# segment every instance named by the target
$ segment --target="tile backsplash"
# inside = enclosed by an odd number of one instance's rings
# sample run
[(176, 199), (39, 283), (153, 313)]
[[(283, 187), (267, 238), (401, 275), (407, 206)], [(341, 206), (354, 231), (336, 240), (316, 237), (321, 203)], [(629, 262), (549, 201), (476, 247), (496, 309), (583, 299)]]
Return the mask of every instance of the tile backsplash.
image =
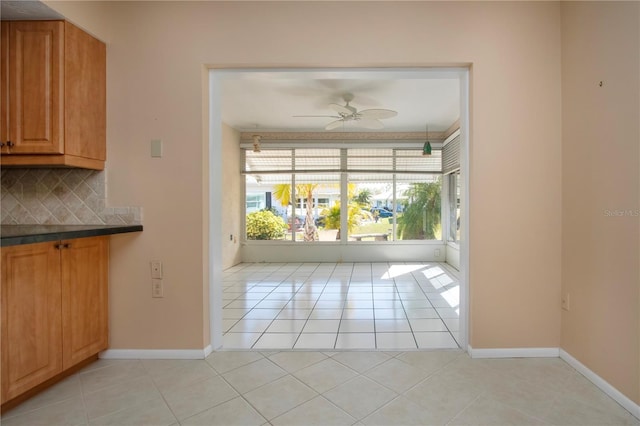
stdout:
[(43, 169), (2, 169), (0, 190), (1, 198), (0, 208), (1, 212), (1, 223), (5, 225), (14, 224), (124, 224), (141, 224), (143, 210), (139, 207), (106, 207), (106, 187), (105, 172), (80, 169)]

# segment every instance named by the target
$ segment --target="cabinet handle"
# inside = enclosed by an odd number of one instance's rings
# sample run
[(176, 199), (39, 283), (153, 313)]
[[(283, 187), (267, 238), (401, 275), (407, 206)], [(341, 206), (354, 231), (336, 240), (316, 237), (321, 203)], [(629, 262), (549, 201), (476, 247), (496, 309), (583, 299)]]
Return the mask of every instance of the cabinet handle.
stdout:
[(57, 244), (55, 244), (54, 247), (59, 250), (63, 248), (63, 245), (59, 243)]
[(6, 144), (6, 146), (11, 147), (15, 146), (15, 144), (13, 142), (9, 141), (7, 141)]
[(63, 248), (67, 249), (71, 247), (71, 244), (69, 243), (65, 243), (64, 245), (63, 243)]
[(4, 147), (5, 145), (5, 143), (4, 142), (0, 142), (0, 148)]
[(71, 244), (69, 243), (59, 243), (54, 245), (55, 248), (60, 250), (61, 249), (67, 249), (71, 247)]

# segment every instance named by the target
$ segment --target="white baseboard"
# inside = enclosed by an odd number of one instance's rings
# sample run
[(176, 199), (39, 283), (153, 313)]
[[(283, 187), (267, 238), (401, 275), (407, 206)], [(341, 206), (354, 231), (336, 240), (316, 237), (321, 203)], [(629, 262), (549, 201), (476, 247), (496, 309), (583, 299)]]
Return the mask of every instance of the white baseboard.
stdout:
[(105, 359), (204, 359), (213, 351), (210, 345), (203, 349), (168, 350), (127, 349), (109, 349), (100, 353), (98, 358)]
[(468, 352), (471, 358), (544, 358), (555, 357), (555, 358), (560, 357), (559, 348), (501, 348), (479, 349), (475, 349), (470, 345), (468, 345)]
[(560, 357), (604, 392), (617, 402), (638, 419), (640, 419), (640, 406), (627, 397), (606, 381), (564, 350), (560, 349)]
[(213, 351), (213, 349), (212, 345), (209, 345), (204, 348), (204, 358), (208, 357)]

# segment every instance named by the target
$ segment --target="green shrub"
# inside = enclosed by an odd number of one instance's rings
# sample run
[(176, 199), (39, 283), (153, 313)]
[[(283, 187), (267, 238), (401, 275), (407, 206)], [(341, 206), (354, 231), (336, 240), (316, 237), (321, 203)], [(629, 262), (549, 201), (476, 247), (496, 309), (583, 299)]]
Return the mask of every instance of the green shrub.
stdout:
[(246, 227), (247, 239), (252, 240), (268, 240), (279, 239), (284, 237), (287, 226), (283, 219), (269, 210), (261, 210), (248, 214), (246, 218)]

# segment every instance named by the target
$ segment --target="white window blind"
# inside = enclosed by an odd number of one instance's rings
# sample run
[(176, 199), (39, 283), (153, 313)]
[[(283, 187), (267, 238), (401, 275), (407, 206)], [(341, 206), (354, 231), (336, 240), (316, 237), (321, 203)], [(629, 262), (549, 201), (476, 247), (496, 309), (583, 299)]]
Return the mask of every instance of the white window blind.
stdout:
[(314, 148), (264, 149), (260, 152), (254, 152), (249, 149), (244, 150), (244, 160), (243, 174), (258, 175), (286, 173), (308, 173), (313, 174), (349, 172), (373, 174), (386, 173), (421, 174), (442, 174), (442, 151), (433, 149), (432, 156), (424, 157), (421, 149), (361, 148), (332, 148), (328, 149)]
[(458, 135), (444, 146), (442, 150), (442, 170), (444, 174), (452, 173), (460, 169), (460, 136)]

